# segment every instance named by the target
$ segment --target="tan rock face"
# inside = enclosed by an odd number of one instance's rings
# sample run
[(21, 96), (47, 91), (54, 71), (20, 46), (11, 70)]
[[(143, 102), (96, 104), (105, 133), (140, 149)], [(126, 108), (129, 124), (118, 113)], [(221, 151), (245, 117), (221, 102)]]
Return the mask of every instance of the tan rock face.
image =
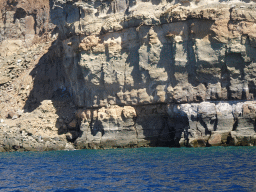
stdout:
[[(0, 124), (3, 130), (10, 128), (15, 129), (15, 135), (7, 134), (12, 140), (0, 140), (0, 150), (20, 149), (29, 150), (47, 150), (61, 148), (73, 149), (73, 144), (78, 148), (97, 148), (155, 146), (179, 146), (254, 145), (256, 109), (254, 100), (256, 92), (256, 28), (255, 1), (206, 1), (200, 0), (160, 1), (124, 0), (108, 1), (70, 1), (28, 0), (24, 1), (8, 0), (0, 0), (0, 110), (0, 117), (5, 118), (9, 111), (16, 113), (24, 107), (26, 117), (22, 115), (7, 120), (7, 124)], [(36, 123), (29, 123), (26, 118), (31, 119), (34, 112)], [(31, 128), (24, 128), (28, 124)]]
[[(108, 104), (127, 105), (151, 104), (172, 102), (179, 103), (194, 102), (210, 100), (227, 100), (254, 99), (254, 79), (252, 74), (255, 57), (254, 39), (255, 35), (254, 4), (239, 2), (220, 3), (216, 1), (181, 1), (177, 4), (158, 1), (157, 5), (150, 2), (137, 1), (128, 5), (123, 5), (118, 0), (113, 11), (111, 1), (104, 9), (96, 3), (90, 10), (85, 11), (84, 7), (88, 7), (86, 2), (74, 3), (77, 8), (71, 13), (67, 7), (68, 18), (57, 23), (63, 35), (64, 61), (65, 70), (70, 82), (72, 95), (75, 95), (76, 105), (83, 107), (102, 107)], [(54, 13), (60, 11), (56, 3), (52, 8)], [(65, 5), (59, 2), (59, 6)], [(124, 16), (125, 10), (129, 10)]]

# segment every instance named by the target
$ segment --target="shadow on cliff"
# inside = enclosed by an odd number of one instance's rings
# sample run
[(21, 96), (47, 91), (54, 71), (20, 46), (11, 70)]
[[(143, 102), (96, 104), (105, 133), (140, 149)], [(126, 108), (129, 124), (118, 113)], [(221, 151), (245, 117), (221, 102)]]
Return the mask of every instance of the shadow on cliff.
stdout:
[(246, 99), (252, 100), (256, 98), (256, 84), (253, 78), (248, 77), (252, 75), (250, 74), (255, 72), (254, 71), (253, 69), (256, 61), (256, 47), (254, 42), (250, 40), (249, 36), (248, 35), (244, 36), (241, 38), (245, 38), (244, 47), (245, 45), (245, 50), (247, 57), (248, 61), (244, 63), (247, 69), (246, 73), (248, 74), (249, 72), (249, 75), (245, 76), (245, 81), (248, 81), (248, 90), (249, 88), (247, 95), (246, 94)]
[[(35, 67), (30, 73), (33, 79), (33, 84), (34, 82), (33, 88), (24, 107), (28, 112), (31, 112), (39, 106), (41, 101), (46, 100), (51, 100), (54, 96), (54, 90), (60, 89), (62, 88), (58, 85), (65, 83), (64, 72), (62, 68), (62, 53), (61, 44), (56, 41), (52, 43), (53, 45), (49, 48), (47, 53), (42, 56), (39, 61)], [(69, 97), (67, 94), (64, 98)], [(65, 93), (67, 92), (63, 90), (64, 94)], [(59, 91), (55, 92), (58, 93)]]
[(55, 126), (58, 128), (58, 133), (63, 134), (69, 132), (72, 134), (76, 135), (79, 130), (79, 124), (73, 124), (71, 128), (67, 125), (74, 119), (75, 107), (73, 103), (72, 98), (67, 88), (67, 84), (63, 67), (63, 51), (61, 42), (57, 40), (53, 42), (46, 54), (43, 55), (35, 67), (30, 73), (33, 79), (33, 87), (24, 106), (24, 112), (31, 112), (35, 110), (40, 106), (42, 101), (47, 100), (51, 100), (54, 107), (59, 118), (58, 118)]
[[(89, 79), (90, 71), (75, 63), (79, 58), (69, 57), (64, 57), (65, 52), (63, 49), (61, 40), (57, 39), (52, 45), (44, 56), (40, 60), (37, 65), (30, 74), (34, 80), (34, 86), (24, 107), (26, 111), (30, 112), (36, 109), (43, 100), (52, 100), (57, 113), (65, 124), (69, 124), (74, 117), (74, 112), (76, 108), (72, 102), (77, 98), (76, 103), (80, 99), (84, 100), (81, 105), (86, 106), (86, 94), (89, 93), (88, 100), (92, 100), (92, 96), (102, 95), (102, 100), (108, 100), (108, 96), (116, 97), (117, 89), (122, 86), (117, 82), (110, 84), (104, 83), (104, 71), (100, 76), (99, 85), (90, 84), (83, 79), (86, 74)], [(224, 76), (228, 76), (227, 67), (220, 66), (222, 73), (221, 79), (211, 74), (201, 75), (198, 69), (210, 68), (206, 61), (201, 61), (196, 58), (194, 37), (188, 36), (189, 39), (182, 45), (188, 61), (184, 64), (178, 65), (175, 60), (176, 48), (173, 40), (169, 40), (169, 42), (163, 41), (158, 63), (149, 63), (159, 68), (164, 68), (168, 77), (168, 81), (155, 81), (151, 79), (148, 70), (140, 65), (140, 50), (141, 42), (137, 41), (133, 43), (138, 45), (132, 48), (128, 48), (127, 44), (121, 44), (121, 54), (126, 53), (128, 56), (125, 63), (129, 65), (134, 85), (128, 85), (126, 79), (123, 87), (123, 91), (130, 91), (133, 89), (141, 89), (146, 88), (147, 94), (155, 96), (157, 91), (156, 89), (157, 85), (170, 85), (174, 88), (178, 82), (175, 76), (176, 71), (188, 75), (188, 82), (191, 86), (195, 87), (202, 83), (206, 89), (209, 82), (214, 84), (222, 80)], [(152, 146), (178, 146), (179, 141), (183, 131), (186, 139), (188, 132), (188, 119), (187, 115), (181, 112), (180, 117), (173, 118), (165, 114), (146, 116), (142, 116), (137, 119), (137, 123), (143, 128), (143, 133)], [(50, 14), (52, 21), (63, 26), (62, 23), (72, 23), (80, 19), (81, 10), (76, 9), (72, 10), (74, 14), (69, 15), (67, 10), (59, 8), (55, 13), (51, 12)], [(213, 22), (209, 22), (202, 30), (197, 38), (202, 40), (207, 34)], [(75, 73), (76, 77), (78, 81), (74, 82), (65, 75), (66, 72)], [(122, 35), (115, 33), (108, 35), (101, 34), (103, 38), (118, 38)], [(107, 62), (119, 62), (114, 59), (112, 60), (108, 49), (106, 49)], [(74, 122), (71, 131), (79, 131), (79, 122)], [(64, 69), (63, 62), (63, 58), (71, 60), (66, 62), (71, 64)], [(71, 87), (77, 91), (78, 96), (71, 95)], [(65, 132), (64, 128), (57, 124), (60, 134)], [(230, 87), (230, 79), (226, 78), (226, 86)], [(147, 41), (147, 53), (149, 53), (151, 46)], [(63, 39), (70, 37), (73, 33), (68, 33)], [(61, 32), (65, 33), (68, 29), (63, 28)], [(218, 49), (214, 45), (210, 45), (214, 50)], [(147, 26), (145, 31), (149, 30), (152, 26)], [(202, 101), (202, 97), (198, 97), (198, 101)], [(50, 7), (52, 7), (52, 1), (50, 1)], [(153, 129), (157, 133), (151, 133)], [(138, 32), (136, 38), (139, 39)], [(92, 106), (91, 102), (89, 105)]]
[[(53, 41), (51, 45), (47, 51), (39, 60), (39, 61), (34, 68), (30, 73), (33, 78), (33, 87), (23, 108), (27, 112), (31, 112), (35, 110), (40, 106), (42, 101), (47, 100), (51, 100), (54, 107), (59, 118), (57, 120), (56, 125), (59, 134), (64, 134), (70, 132), (72, 135), (70, 139), (72, 142), (79, 134), (79, 121), (71, 121), (75, 119), (76, 106), (74, 105), (72, 96), (69, 89), (70, 87), (69, 82), (67, 78), (66, 72), (63, 65), (64, 53), (63, 45), (61, 40), (67, 37), (63, 34), (67, 30), (64, 28), (60, 28), (56, 27), (51, 33), (51, 36), (58, 36), (57, 40)], [(63, 26), (63, 22), (67, 21), (73, 22), (80, 17), (74, 17), (71, 13), (71, 18), (67, 17), (70, 7), (66, 6), (62, 9), (58, 5), (56, 9), (53, 9), (54, 3), (52, 0), (49, 1), (50, 11), (49, 18), (53, 24)], [(79, 13), (79, 10), (76, 8), (73, 15), (78, 16), (74, 13)]]
[[(82, 135), (80, 128), (81, 119), (76, 119), (75, 114), (77, 108), (81, 107), (81, 103), (87, 105), (83, 102), (76, 104), (80, 98), (86, 99), (85, 92), (86, 86), (84, 86), (86, 83), (84, 79), (83, 73), (85, 70), (80, 66), (76, 64), (76, 59), (80, 59), (78, 55), (74, 57), (67, 57), (63, 47), (63, 40), (73, 36), (74, 34), (70, 28), (65, 25), (67, 23), (73, 23), (79, 20), (83, 13), (83, 11), (79, 8), (74, 6), (70, 3), (64, 4), (64, 8), (58, 5), (55, 6), (56, 2), (49, 0), (50, 12), (50, 19), (52, 23), (58, 26), (53, 33), (59, 37), (54, 41), (46, 53), (42, 56), (37, 64), (30, 74), (33, 78), (33, 87), (24, 106), (24, 110), (27, 112), (31, 112), (35, 110), (40, 106), (42, 101), (47, 100), (51, 100), (53, 105), (56, 110), (56, 114), (60, 117), (57, 120), (56, 126), (59, 134), (64, 134), (68, 132), (72, 134), (70, 140), (74, 141), (77, 137)], [(98, 129), (101, 129), (101, 125), (96, 122), (91, 128), (92, 134), (95, 135)], [(77, 81), (68, 78), (72, 76), (73, 68), (77, 69)], [(76, 89), (76, 94), (82, 94), (78, 96), (72, 94), (72, 89)], [(65, 62), (71, 65), (69, 66), (64, 66)], [(101, 85), (98, 89), (102, 89)]]
[[(135, 106), (136, 112), (138, 115), (136, 119), (136, 127), (138, 134), (138, 143), (143, 145), (143, 139), (147, 140), (148, 145), (154, 147), (158, 146), (159, 147), (172, 147), (189, 146), (189, 120), (187, 114), (184, 112), (179, 110), (174, 113), (173, 112), (167, 112), (165, 103), (153, 106)], [(169, 108), (172, 110), (174, 108)]]

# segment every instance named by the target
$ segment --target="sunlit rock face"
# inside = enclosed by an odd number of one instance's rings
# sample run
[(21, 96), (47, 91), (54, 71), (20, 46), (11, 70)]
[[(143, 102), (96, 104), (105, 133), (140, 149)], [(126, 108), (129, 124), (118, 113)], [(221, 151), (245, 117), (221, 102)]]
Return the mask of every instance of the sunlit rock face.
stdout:
[[(12, 0), (0, 1), (0, 60), (3, 64), (1, 71), (0, 84), (8, 88), (14, 84), (12, 102), (5, 104), (1, 103), (1, 108), (23, 106), (26, 115), (5, 122), (17, 122), (4, 128), (15, 127), (14, 141), (9, 145), (7, 140), (0, 141), (0, 145), (12, 147), (18, 145), (28, 150), (33, 149), (47, 150), (54, 149), (131, 147), (152, 146), (185, 146), (256, 145), (256, 102), (256, 0), (209, 0), (108, 0), (104, 1), (66, 0), (22, 1)], [(15, 69), (24, 65), (28, 70), (17, 79)], [(2, 101), (6, 101), (11, 92), (8, 89)], [(37, 123), (26, 121), (36, 115)], [(27, 142), (22, 145), (24, 137)], [(51, 110), (45, 110), (47, 105)], [(24, 134), (16, 137), (20, 133)]]
[(256, 25), (255, 3), (251, 1), (206, 1), (120, 1), (70, 1), (66, 2), (55, 1), (52, 7), (52, 20), (59, 26), (65, 54), (63, 59), (70, 86), (70, 90), (74, 96), (77, 105), (83, 107), (96, 107), (115, 104), (120, 105), (131, 105), (165, 103), (186, 103), (217, 100), (250, 100), (255, 98), (255, 82), (254, 69), (256, 53), (255, 35)]
[[(65, 70), (68, 88), (73, 97), (75, 104), (79, 107), (96, 109), (101, 108), (106, 115), (105, 119), (99, 117), (91, 122), (90, 126), (99, 121), (102, 127), (102, 131), (87, 138), (86, 147), (90, 143), (100, 146), (100, 137), (104, 142), (113, 140), (112, 136), (129, 145), (169, 145), (173, 146), (184, 145), (201, 146), (235, 144), (240, 145), (254, 143), (254, 140), (241, 141), (240, 135), (249, 135), (253, 138), (255, 126), (254, 102), (240, 102), (240, 100), (254, 100), (255, 95), (256, 45), (256, 6), (255, 1), (202, 1), (198, 0), (186, 1), (147, 1), (133, 0), (127, 1), (118, 0), (114, 1), (53, 1), (51, 13), (52, 22), (59, 27), (63, 50), (63, 65)], [(125, 118), (116, 118), (110, 117), (108, 110), (113, 111), (118, 114), (123, 106), (132, 106), (137, 113), (130, 121), (129, 131), (124, 130)], [(84, 136), (77, 140), (79, 146), (86, 140)], [(83, 124), (84, 133), (88, 133), (89, 127)], [(118, 144), (109, 142), (113, 146), (122, 146), (122, 142)], [(124, 132), (130, 136), (123, 139)], [(143, 111), (140, 106), (146, 107)], [(114, 136), (110, 134), (115, 132)]]

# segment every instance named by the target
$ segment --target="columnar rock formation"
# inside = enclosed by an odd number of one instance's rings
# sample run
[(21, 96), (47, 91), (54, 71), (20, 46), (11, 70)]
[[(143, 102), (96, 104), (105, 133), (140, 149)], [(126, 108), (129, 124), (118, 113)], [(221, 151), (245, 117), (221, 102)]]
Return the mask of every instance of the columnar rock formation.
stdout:
[[(18, 122), (12, 126), (18, 130), (29, 130), (22, 126), (17, 128), (17, 124), (25, 121), (28, 116), (51, 104), (54, 109), (46, 111), (52, 123), (50, 131), (55, 136), (40, 133), (46, 129), (46, 124), (40, 128), (29, 122), (28, 125), (39, 133), (30, 133), (31, 140), (40, 137), (40, 150), (57, 149), (49, 146), (57, 140), (61, 149), (67, 144), (68, 148), (99, 148), (153, 146), (195, 146), (236, 145), (255, 145), (255, 133), (256, 103), (254, 99), (256, 94), (256, 4), (254, 0), (235, 1), (171, 0), (115, 0), (99, 1), (69, 0), (65, 1), (47, 0), (38, 2), (34, 0), (21, 2), (8, 0), (1, 4), (0, 36), (2, 68), (4, 74), (0, 79), (2, 87), (2, 98), (6, 98), (11, 94), (16, 103), (12, 106), (2, 103), (2, 118), (10, 113), (10, 109), (15, 112), (19, 108), (24, 108), (25, 112), (21, 117), (13, 120), (3, 120), (11, 123)], [(15, 145), (19, 149), (29, 150), (22, 143), (24, 138), (19, 136)], [(11, 64), (13, 72), (19, 66), (24, 66), (16, 76), (9, 71)], [(2, 141), (3, 149), (8, 150), (6, 143)], [(48, 139), (47, 147), (44, 137)], [(25, 53), (31, 57), (24, 57)], [(15, 87), (10, 92), (10, 87)]]

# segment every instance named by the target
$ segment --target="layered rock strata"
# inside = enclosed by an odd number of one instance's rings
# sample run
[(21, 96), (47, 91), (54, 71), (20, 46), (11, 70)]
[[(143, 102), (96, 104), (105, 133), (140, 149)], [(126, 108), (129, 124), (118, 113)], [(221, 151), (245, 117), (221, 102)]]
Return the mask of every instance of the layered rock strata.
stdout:
[(89, 118), (82, 121), (80, 129), (81, 131), (81, 137), (78, 138), (75, 143), (78, 148), (98, 148), (115, 147), (154, 146), (191, 146), (195, 147), (202, 146), (213, 146), (244, 145), (248, 146), (255, 145), (256, 134), (255, 133), (255, 117), (256, 102), (235, 102), (207, 102), (187, 104), (172, 104), (168, 105), (162, 104), (147, 106), (126, 106), (122, 107), (118, 106), (112, 106), (108, 108), (103, 107), (97, 110), (94, 109), (83, 111), (89, 114)]
[[(15, 129), (15, 135), (24, 135), (22, 131), (29, 129), (22, 126), (17, 128), (17, 124), (22, 124), (28, 116), (39, 110), (49, 101), (55, 109), (47, 113), (52, 114), (51, 136), (41, 133), (47, 126), (42, 124), (41, 128), (28, 124), (41, 134), (29, 131), (31, 140), (36, 144), (39, 136), (40, 143), (31, 148), (40, 150), (59, 149), (48, 146), (58, 140), (56, 145), (63, 150), (68, 142), (67, 148), (101, 148), (155, 146), (182, 146), (255, 145), (255, 104), (254, 99), (256, 92), (256, 5), (255, 1), (213, 1), (193, 0), (187, 1), (155, 0), (143, 1), (139, 0), (83, 1), (59, 1), (55, 0), (38, 2), (30, 1), (23, 3), (16, 1), (8, 1), (0, 7), (2, 16), (1, 25), (4, 32), (0, 36), (3, 75), (0, 80), (2, 87), (2, 99), (18, 95), (13, 100), (18, 101), (10, 107), (16, 114), (19, 108), (26, 110), (18, 119), (4, 120), (8, 116), (12, 116), (4, 103), (1, 103), (3, 121), (7, 122), (2, 130)], [(4, 151), (13, 148), (32, 150), (21, 143), (26, 135), (15, 139), (16, 147), (7, 147), (6, 140), (1, 141)], [(39, 57), (24, 60), (24, 52), (31, 53)], [(18, 75), (13, 69), (25, 65)], [(20, 89), (16, 82), (27, 88)], [(32, 51), (33, 47), (43, 55)], [(28, 7), (26, 3), (32, 3), (33, 7)], [(11, 86), (17, 88), (10, 91)], [(23, 94), (19, 94), (21, 89)]]

